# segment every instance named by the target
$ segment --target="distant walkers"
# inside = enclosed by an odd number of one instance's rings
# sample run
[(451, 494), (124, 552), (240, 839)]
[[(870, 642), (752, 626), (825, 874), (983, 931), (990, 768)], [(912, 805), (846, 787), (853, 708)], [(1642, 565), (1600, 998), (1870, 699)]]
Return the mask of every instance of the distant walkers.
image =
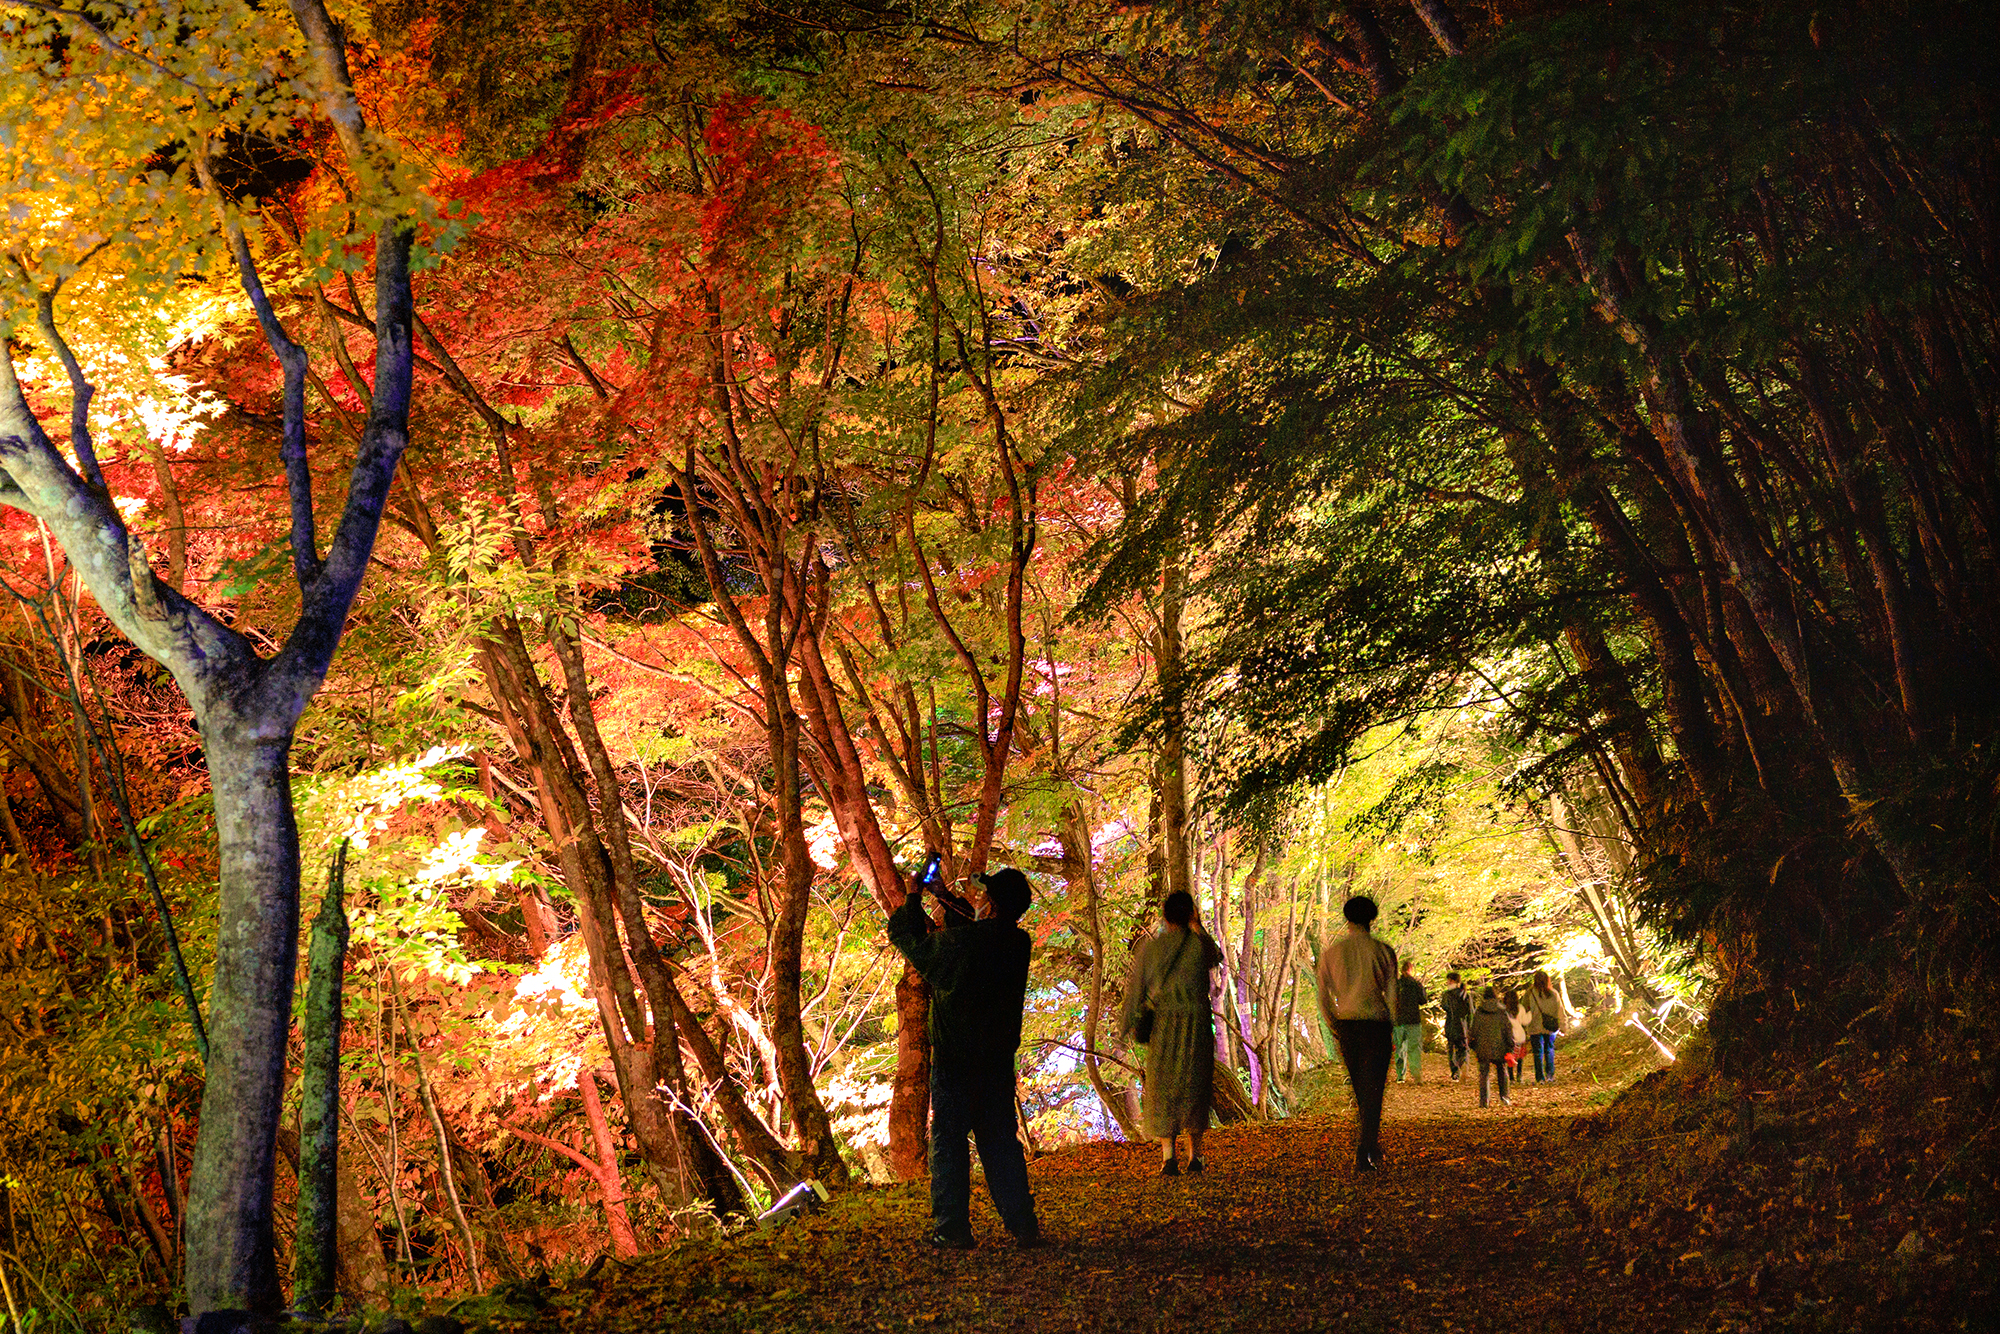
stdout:
[(1526, 1001), (1531, 1020), (1528, 1028), (1528, 1042), (1533, 1054), (1536, 1083), (1552, 1082), (1555, 1076), (1554, 1038), (1561, 1031), (1563, 1015), (1561, 999), (1546, 971), (1536, 970)]
[(1163, 1176), (1180, 1175), (1175, 1142), (1184, 1133), (1189, 1145), (1187, 1172), (1202, 1173), (1201, 1141), (1210, 1121), (1214, 1074), (1215, 1040), (1209, 992), (1211, 971), (1221, 958), (1219, 949), (1195, 919), (1195, 902), (1185, 890), (1168, 894), (1160, 911), (1165, 924), (1140, 950), (1128, 982), (1123, 1013), (1123, 1032), (1145, 1047), (1142, 1106), (1145, 1133), (1161, 1141)]
[(1469, 1026), (1470, 1047), (1478, 1062), (1480, 1107), (1488, 1107), (1489, 1076), (1497, 1070), (1498, 1096), (1502, 1104), (1511, 1106), (1507, 1065), (1513, 1046), (1513, 1025), (1493, 986), (1483, 987), (1478, 1009), (1471, 1015)]
[(1503, 993), (1501, 999), (1510, 1022), (1511, 1036), (1509, 1059), (1512, 1077), (1518, 1082), (1527, 1052), (1527, 1040), (1530, 1016), (1516, 989), (1509, 986)]
[(1355, 1170), (1374, 1171), (1382, 1161), (1379, 1139), (1382, 1104), (1391, 1057), (1393, 997), (1398, 965), (1394, 949), (1372, 937), (1370, 927), (1380, 911), (1372, 899), (1359, 895), (1346, 901), (1343, 911), (1349, 926), (1345, 933), (1326, 946), (1317, 963), (1318, 997), (1323, 1017), (1335, 1036), (1354, 1093), (1359, 1119)]
[[(947, 1249), (971, 1249), (975, 1243), (969, 1225), (971, 1181), (968, 1135), (975, 1138), (988, 1189), (1002, 1220), (1022, 1248), (1043, 1245), (1016, 1126), (1015, 1052), (1018, 1047), (1032, 941), (1017, 923), (1031, 903), (1031, 886), (1021, 871), (1009, 867), (973, 879), (983, 887), (986, 906), (973, 921), (969, 905), (941, 890), (936, 881), (938, 858), (934, 855), (887, 923), (888, 936), (932, 989), (929, 1030), (932, 1049), (930, 1150), (931, 1244)], [(963, 923), (935, 929), (921, 902), (926, 888), (938, 894), (949, 920)]]
[(1421, 1062), (1423, 1038), (1422, 1009), (1428, 1000), (1428, 994), (1421, 981), (1413, 976), (1413, 960), (1404, 960), (1394, 994), (1394, 1022), (1392, 1036), (1395, 1071), (1399, 1084), (1407, 1077), (1410, 1082), (1421, 1084)]
[(1460, 973), (1455, 970), (1447, 973), (1447, 981), (1451, 984), (1441, 997), (1444, 1018), (1443, 1033), (1446, 1044), (1451, 1078), (1456, 1081), (1461, 1078), (1467, 1058), (1468, 1044), (1468, 1026), (1474, 1007), (1474, 999), (1462, 981)]

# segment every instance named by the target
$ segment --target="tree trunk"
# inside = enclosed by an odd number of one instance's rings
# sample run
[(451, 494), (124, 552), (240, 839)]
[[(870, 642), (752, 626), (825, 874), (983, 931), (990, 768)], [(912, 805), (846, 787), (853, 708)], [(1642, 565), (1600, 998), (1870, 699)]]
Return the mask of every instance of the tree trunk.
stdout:
[(802, 1011), (802, 951), (815, 871), (805, 839), (799, 799), (795, 732), (785, 747), (792, 759), (791, 773), (780, 777), (782, 889), (773, 929), (770, 965), (770, 1033), (777, 1052), (780, 1087), (804, 1164), (825, 1181), (844, 1182), (848, 1175), (826, 1112), (813, 1081), (810, 1057), (805, 1044)]
[(301, 1083), (301, 1135), (292, 1308), (318, 1315), (328, 1310), (334, 1301), (337, 1258), (339, 1081), (342, 1016), (342, 980), (348, 940), (348, 924), (342, 903), (347, 845), (344, 840), (336, 850), (322, 907), (312, 927), (303, 1033), (304, 1056)]
[(446, 1198), (465, 1249), (465, 1257), (473, 1289), (478, 1291), (483, 1285), (478, 1241), (465, 1210), (462, 1196), (458, 1186), (451, 1148), (451, 1139), (435, 1099), (421, 1053), (419, 1036), (411, 1023), (407, 1009), (396, 987), (394, 974), (392, 970), (388, 974), (395, 1009), (408, 1041), (421, 1105), (430, 1122), (437, 1147), (440, 1177)]
[(190, 1183), (185, 1273), (192, 1310), (273, 1313), (281, 1307), (270, 1212), (296, 964), (299, 893), (298, 839), (288, 771), (289, 729), (277, 736), (261, 735), (251, 725), (207, 719), (202, 733), (213, 792), (219, 855), (218, 946), (210, 1002), (210, 1054)]
[(928, 1174), (928, 1100), (931, 1055), (928, 1028), (930, 997), (928, 987), (916, 970), (905, 962), (895, 988), (895, 1002), (898, 1019), (897, 1061), (892, 1083), (888, 1154), (891, 1169), (900, 1181), (920, 1180)]
[(1092, 1090), (1127, 1142), (1137, 1142), (1145, 1138), (1138, 1124), (1126, 1118), (1124, 1100), (1112, 1091), (1102, 1076), (1098, 1046), (1099, 1027), (1104, 1006), (1104, 952), (1100, 905), (1092, 862), (1088, 822), (1080, 799), (1073, 798), (1065, 805), (1059, 830), (1066, 876), (1070, 879), (1072, 904), (1081, 892), (1091, 957), (1083, 1035), (1083, 1066)]
[[(528, 653), (517, 621), (500, 617), (480, 656), (489, 686), (518, 755), (529, 768), (544, 824), (557, 851), (563, 879), (572, 891), (590, 965), (590, 978), (618, 1087), (649, 1172), (667, 1199), (677, 1205), (708, 1198), (721, 1213), (740, 1213), (745, 1207), (738, 1183), (696, 1119), (697, 1113), (688, 1100), (676, 1033), (677, 1011), (684, 1008), (670, 982), (655, 993), (665, 972), (640, 914), (627, 920), (632, 951), (646, 966), (650, 990), (644, 1007), (632, 975), (632, 961), (619, 934), (621, 891), (612, 861), (601, 840), (579, 775), (581, 766)], [(614, 789), (609, 814), (622, 820)]]
[(1165, 566), (1157, 642), (1158, 678), (1163, 701), (1163, 734), (1159, 764), (1159, 779), (1167, 893), (1190, 892), (1191, 873), (1185, 765), (1185, 719), (1182, 692), (1184, 688), (1182, 633), (1183, 575), (1177, 560), (1170, 559)]
[(595, 1072), (587, 1068), (579, 1070), (579, 1088), (600, 1166), (597, 1176), (604, 1199), (604, 1206), (615, 1253), (623, 1259), (638, 1255), (638, 1245), (626, 1208), (626, 1197), (614, 1143), (597, 1089)]
[(337, 1240), (342, 1291), (366, 1297), (385, 1292), (391, 1283), (376, 1223), (376, 1212), (372, 1198), (364, 1195), (350, 1155), (341, 1155), (337, 1161)]

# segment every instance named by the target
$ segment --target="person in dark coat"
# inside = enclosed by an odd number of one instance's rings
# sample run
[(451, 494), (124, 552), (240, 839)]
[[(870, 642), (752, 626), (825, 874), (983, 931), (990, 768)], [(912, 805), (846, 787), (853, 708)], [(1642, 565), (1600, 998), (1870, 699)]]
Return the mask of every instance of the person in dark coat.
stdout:
[(1440, 996), (1444, 1019), (1443, 1032), (1446, 1044), (1451, 1078), (1455, 1081), (1461, 1079), (1468, 1052), (1468, 1026), (1476, 1000), (1462, 982), (1460, 973), (1454, 970), (1447, 973), (1447, 981), (1451, 984)]
[(1488, 1106), (1489, 1075), (1497, 1069), (1498, 1094), (1502, 1104), (1511, 1106), (1507, 1061), (1514, 1044), (1514, 1024), (1493, 986), (1483, 988), (1478, 1009), (1472, 1014), (1469, 1025), (1470, 1047), (1478, 1062), (1480, 1106)]
[(969, 921), (962, 904), (942, 895), (951, 924), (937, 929), (923, 909), (921, 891), (915, 887), (888, 920), (888, 936), (932, 989), (929, 1032), (932, 1047), (930, 1167), (933, 1245), (968, 1250), (975, 1245), (969, 1223), (971, 1185), (968, 1135), (976, 1141), (988, 1189), (1004, 1223), (1022, 1248), (1043, 1245), (1016, 1125), (1015, 1056), (1019, 1041), (1032, 941), (1017, 923), (1031, 902), (1031, 886), (1020, 870), (1005, 868), (974, 879), (984, 887), (985, 908)]
[(1122, 1022), (1123, 1033), (1133, 1037), (1143, 1015), (1151, 1014), (1151, 1029), (1145, 1043), (1142, 1109), (1145, 1133), (1162, 1143), (1162, 1176), (1180, 1175), (1175, 1142), (1184, 1133), (1189, 1142), (1188, 1173), (1202, 1173), (1201, 1141), (1210, 1123), (1216, 1041), (1209, 993), (1211, 973), (1222, 953), (1198, 922), (1193, 897), (1184, 890), (1166, 896), (1161, 910), (1164, 926), (1139, 950), (1127, 986)]
[(1429, 999), (1426, 987), (1413, 975), (1413, 960), (1405, 959), (1401, 965), (1401, 974), (1395, 985), (1392, 1039), (1395, 1071), (1399, 1084), (1407, 1080), (1421, 1085), (1421, 1061), (1423, 1036), (1422, 1009)]

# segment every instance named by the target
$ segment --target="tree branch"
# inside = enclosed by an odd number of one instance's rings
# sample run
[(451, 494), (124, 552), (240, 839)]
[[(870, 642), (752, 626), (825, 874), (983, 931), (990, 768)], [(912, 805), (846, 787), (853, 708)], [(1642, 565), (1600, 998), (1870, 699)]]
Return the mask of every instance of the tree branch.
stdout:
[(107, 616), (133, 643), (169, 669), (197, 709), (206, 708), (219, 688), (256, 662), (250, 642), (154, 576), (106, 492), (90, 486), (56, 450), (26, 401), (10, 352), (0, 344), (0, 465), (7, 482), (0, 486), (0, 501), (43, 518)]
[[(71, 423), (71, 445), (85, 481), (100, 490), (107, 489), (89, 429), (88, 411), (96, 389), (85, 377), (78, 361), (57, 327), (54, 316), (54, 300), (61, 285), (59, 281), (48, 289), (37, 291), (37, 325), (63, 366), (72, 388)], [(79, 262), (79, 267), (109, 244), (108, 240), (95, 247)], [(26, 277), (28, 272), (17, 256), (14, 261)]]
[(239, 271), (241, 284), (254, 310), (266, 342), (281, 365), (283, 376), (281, 455), (287, 477), (293, 569), (301, 591), (307, 591), (320, 574), (304, 416), (306, 380), (309, 368), (305, 350), (291, 337), (278, 318), (262, 282), (240, 219), (231, 209), (217, 181), (205, 138), (193, 157), (202, 188), (213, 198), (217, 217)]
[(405, 219), (393, 218), (383, 222), (376, 244), (377, 348), (372, 405), (350, 478), (342, 517), (317, 578), (306, 590), (299, 619), (275, 661), (269, 689), (291, 696), (294, 718), (324, 677), (365, 572), (399, 462), (408, 442), (408, 412), (412, 383), (412, 310), (409, 267), (412, 233)]

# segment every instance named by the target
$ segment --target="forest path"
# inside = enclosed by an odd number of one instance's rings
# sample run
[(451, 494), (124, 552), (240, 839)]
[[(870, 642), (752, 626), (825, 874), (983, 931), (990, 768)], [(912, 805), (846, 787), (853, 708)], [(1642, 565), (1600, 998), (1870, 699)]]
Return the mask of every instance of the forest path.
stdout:
[(1437, 1058), (1430, 1083), (1388, 1086), (1382, 1172), (1360, 1176), (1351, 1171), (1352, 1120), (1343, 1107), (1318, 1117), (1216, 1129), (1206, 1141), (1207, 1173), (1162, 1179), (1155, 1146), (1096, 1142), (1047, 1155), (1030, 1170), (1050, 1249), (1016, 1251), (976, 1184), (973, 1221), (978, 1250), (940, 1253), (924, 1243), (928, 1210), (921, 1186), (876, 1187), (843, 1197), (825, 1214), (732, 1243), (701, 1242), (599, 1271), (592, 1285), (545, 1293), (537, 1315), (485, 1325), (502, 1330), (892, 1330), (919, 1329), (1295, 1331), (1483, 1330), (1522, 1318), (1551, 1331), (1720, 1329), (1701, 1290), (1629, 1276), (1626, 1253), (1541, 1185), (1568, 1121), (1611, 1092), (1573, 1061), (1559, 1083), (1517, 1090), (1514, 1107), (1478, 1108), (1475, 1069), (1453, 1084)]

